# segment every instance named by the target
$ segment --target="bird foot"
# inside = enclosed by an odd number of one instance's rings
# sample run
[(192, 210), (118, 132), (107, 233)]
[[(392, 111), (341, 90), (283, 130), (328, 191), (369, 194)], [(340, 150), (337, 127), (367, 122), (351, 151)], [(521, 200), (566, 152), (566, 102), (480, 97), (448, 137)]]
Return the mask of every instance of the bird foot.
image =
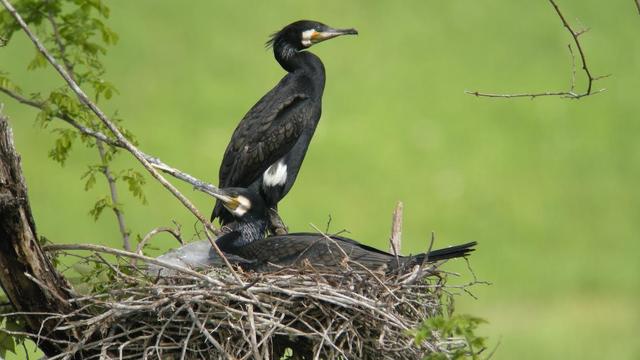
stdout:
[(269, 231), (270, 233), (276, 235), (284, 235), (288, 233), (288, 229), (279, 215), (275, 209), (269, 209), (269, 222), (270, 220)]

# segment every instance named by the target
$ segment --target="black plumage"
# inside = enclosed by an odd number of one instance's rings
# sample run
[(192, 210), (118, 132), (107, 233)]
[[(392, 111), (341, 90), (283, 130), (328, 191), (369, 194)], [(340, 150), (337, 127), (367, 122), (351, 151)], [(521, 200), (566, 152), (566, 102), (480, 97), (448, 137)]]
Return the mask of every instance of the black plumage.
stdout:
[[(273, 35), (267, 44), (273, 47), (275, 59), (288, 72), (277, 85), (261, 98), (249, 111), (240, 122), (235, 130), (227, 147), (219, 171), (219, 187), (250, 187), (261, 193), (268, 207), (276, 209), (278, 202), (288, 193), (296, 179), (310, 142), (321, 115), (321, 103), (325, 82), (325, 72), (323, 64), (317, 56), (305, 50), (316, 43), (345, 34), (358, 34), (354, 29), (334, 29), (318, 22), (305, 20), (292, 23)], [(233, 219), (218, 200), (212, 214), (212, 219), (219, 218), (222, 225), (232, 223)]]
[(316, 266), (335, 267), (348, 260), (357, 262), (370, 269), (391, 271), (399, 267), (411, 266), (425, 261), (432, 262), (466, 256), (475, 250), (476, 241), (412, 256), (401, 256), (397, 258), (393, 255), (344, 237), (333, 235), (329, 236), (317, 233), (292, 233), (283, 235), (264, 237), (267, 224), (267, 209), (260, 195), (250, 189), (224, 189), (225, 197), (223, 203), (236, 218), (231, 231), (217, 239), (217, 244), (223, 252), (244, 258), (251, 262), (242, 264), (244, 268), (259, 271), (296, 266), (306, 261)]

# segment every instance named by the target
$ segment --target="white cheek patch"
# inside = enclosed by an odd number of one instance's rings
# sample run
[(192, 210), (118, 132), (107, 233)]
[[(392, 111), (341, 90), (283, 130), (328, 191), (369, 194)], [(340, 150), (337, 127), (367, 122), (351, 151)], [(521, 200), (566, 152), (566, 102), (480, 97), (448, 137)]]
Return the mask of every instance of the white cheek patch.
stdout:
[(312, 39), (313, 34), (316, 33), (316, 30), (312, 29), (308, 30), (307, 30), (302, 33), (302, 44), (304, 47), (308, 47), (312, 45), (313, 44)]
[(274, 186), (283, 185), (286, 183), (287, 175), (287, 165), (281, 161), (279, 161), (272, 165), (264, 172), (263, 177), (263, 182), (264, 186)]
[(233, 214), (237, 217), (241, 217), (245, 215), (248, 210), (249, 209), (242, 205), (238, 205), (233, 211)]
[(233, 211), (234, 215), (241, 217), (251, 208), (251, 201), (247, 198), (243, 196), (239, 196), (237, 199), (238, 203), (238, 206)]
[(251, 207), (251, 201), (247, 198), (243, 196), (239, 196), (237, 199), (238, 202), (240, 206), (242, 206), (248, 209), (249, 208)]

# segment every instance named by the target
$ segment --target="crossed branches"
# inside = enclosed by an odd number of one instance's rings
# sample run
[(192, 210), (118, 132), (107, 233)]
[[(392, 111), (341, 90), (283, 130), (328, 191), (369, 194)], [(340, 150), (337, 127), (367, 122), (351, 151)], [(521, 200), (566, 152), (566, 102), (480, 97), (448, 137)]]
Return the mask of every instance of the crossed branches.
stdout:
[[(554, 0), (549, 0), (564, 26), (571, 35), (579, 56), (581, 63), (581, 69), (584, 73), (587, 79), (586, 89), (580, 93), (575, 90), (576, 72), (576, 67), (575, 56), (571, 44), (567, 45), (572, 59), (572, 72), (570, 86), (569, 90), (561, 91), (554, 91), (531, 93), (500, 94), (496, 93), (485, 93), (477, 91), (465, 91), (465, 93), (479, 97), (506, 98), (520, 98), (524, 97), (533, 99), (537, 97), (550, 96), (556, 96), (573, 99), (579, 99), (588, 96), (600, 93), (606, 90), (605, 87), (594, 91), (593, 84), (596, 81), (609, 76), (610, 75), (598, 76), (593, 76), (587, 64), (586, 57), (580, 41), (580, 36), (587, 32), (589, 29), (574, 30), (568, 22), (560, 9)], [(640, 0), (636, 1), (640, 12)]]
[[(91, 136), (110, 145), (120, 147), (131, 153), (145, 168), (148, 172), (182, 203), (204, 226), (204, 232), (212, 247), (223, 260), (238, 283), (243, 283), (213, 239), (212, 233), (216, 235), (220, 233), (202, 214), (190, 200), (185, 196), (158, 171), (162, 171), (191, 184), (196, 188), (209, 194), (221, 194), (218, 188), (199, 180), (194, 177), (167, 165), (161, 161), (142, 152), (124, 136), (120, 130), (86, 94), (78, 85), (65, 68), (59, 64), (32, 31), (8, 0), (0, 0), (2, 4), (16, 21), (38, 50), (55, 69), (65, 81), (81, 103), (91, 110), (113, 135), (115, 139), (97, 131), (86, 128), (65, 114), (56, 114), (57, 117), (65, 121), (86, 135)], [(17, 100), (29, 105), (40, 108), (44, 105), (35, 101), (23, 98), (18, 94), (6, 89), (0, 90)]]

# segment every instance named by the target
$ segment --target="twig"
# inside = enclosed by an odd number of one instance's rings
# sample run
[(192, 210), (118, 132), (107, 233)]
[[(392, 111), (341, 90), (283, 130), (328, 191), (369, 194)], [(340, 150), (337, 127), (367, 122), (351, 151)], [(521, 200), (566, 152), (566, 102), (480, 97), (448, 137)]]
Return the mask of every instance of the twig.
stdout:
[(103, 144), (101, 140), (96, 139), (96, 143), (102, 164), (102, 168), (101, 170), (107, 181), (109, 187), (111, 200), (113, 205), (112, 208), (117, 220), (119, 229), (123, 242), (123, 249), (127, 251), (131, 251), (130, 239), (129, 241), (130, 234), (126, 227), (124, 216), (122, 212), (119, 208), (119, 197), (115, 179), (111, 173), (106, 157), (106, 153)]
[(167, 232), (171, 234), (181, 245), (184, 245), (184, 242), (181, 236), (180, 228), (175, 229), (168, 227), (157, 227), (145, 235), (138, 245), (136, 249), (136, 253), (142, 254), (142, 250), (146, 243), (154, 236), (162, 232)]
[(49, 294), (54, 297), (59, 301), (64, 303), (69, 304), (68, 300), (63, 298), (55, 291), (54, 291), (41, 281), (37, 279), (33, 276), (27, 272), (23, 274), (29, 279), (35, 283), (42, 289)]
[(8, 0), (0, 0), (5, 7), (14, 18), (39, 51), (63, 78), (82, 103), (90, 109), (104, 124), (113, 134), (120, 143), (146, 168), (149, 173), (169, 191), (197, 218), (205, 225), (205, 235), (214, 249), (228, 268), (230, 272), (239, 284), (243, 284), (226, 257), (213, 240), (210, 233), (219, 234), (219, 230), (215, 228), (200, 212), (191, 201), (187, 198), (173, 185), (162, 176), (146, 158), (142, 152), (126, 138), (118, 128), (88, 97), (84, 92), (70, 76), (63, 67), (61, 67), (31, 30)]
[[(606, 90), (605, 88), (593, 91), (593, 83), (598, 80), (608, 77), (610, 75), (598, 76), (593, 76), (587, 65), (586, 57), (579, 39), (580, 36), (588, 31), (588, 28), (577, 31), (572, 28), (565, 18), (559, 7), (554, 0), (549, 0), (555, 11), (561, 20), (563, 25), (571, 35), (578, 52), (581, 62), (581, 68), (585, 74), (587, 79), (587, 84), (584, 92), (575, 92), (575, 78), (576, 68), (574, 55), (571, 46), (568, 47), (572, 58), (572, 76), (569, 90), (563, 91), (553, 91), (533, 93), (522, 93), (508, 94), (490, 93), (464, 90), (466, 94), (473, 95), (477, 97), (504, 98), (529, 98), (533, 99), (537, 97), (554, 96), (576, 99), (600, 93)], [(637, 7), (640, 12), (640, 0), (636, 0)]]
[(640, 13), (640, 0), (635, 0), (635, 3), (639, 13)]
[[(49, 10), (47, 14), (47, 18), (52, 28), (54, 41), (56, 44), (60, 53), (60, 56), (63, 62), (70, 77), (75, 80), (74, 70), (73, 66), (66, 56), (66, 48), (62, 41), (62, 38), (59, 31), (58, 27), (51, 10)], [(52, 2), (51, 0), (48, 2)]]
[(394, 210), (392, 220), (392, 225), (390, 241), (390, 252), (395, 256), (398, 267), (400, 266), (399, 259), (400, 252), (401, 248), (402, 228), (403, 216), (403, 203), (399, 200)]
[(263, 360), (259, 352), (259, 347), (258, 349), (256, 330), (254, 314), (253, 309), (253, 305), (249, 304), (247, 306), (247, 316), (249, 320), (250, 328), (250, 339), (252, 351), (254, 355), (254, 359), (259, 360)]
[(226, 358), (231, 358), (229, 355), (220, 344), (219, 342), (214, 339), (208, 331), (203, 325), (198, 318), (191, 307), (189, 306), (187, 309), (192, 319), (198, 327), (201, 332), (207, 339), (213, 345), (219, 350), (221, 354), (224, 354)]
[[(167, 232), (174, 236), (178, 241), (182, 245), (184, 245), (184, 241), (182, 239), (179, 226), (177, 229), (175, 229), (169, 227), (157, 227), (152, 230), (144, 236), (142, 240), (139, 243), (136, 248), (136, 253), (140, 255), (144, 255), (142, 251), (147, 242), (154, 236), (162, 232)], [(137, 263), (136, 259), (132, 259), (131, 264), (135, 267)]]
[(105, 246), (90, 244), (54, 244), (52, 245), (47, 245), (43, 247), (43, 251), (75, 250), (82, 250), (100, 252), (142, 260), (146, 262), (177, 271), (205, 281), (208, 283), (215, 285), (221, 285), (221, 282), (210, 277), (184, 267), (160, 260), (142, 255), (122, 250), (110, 248)]
[(184, 360), (186, 355), (187, 348), (192, 334), (196, 324), (194, 320), (188, 332), (186, 337), (183, 341), (183, 345), (181, 353), (180, 360)]

